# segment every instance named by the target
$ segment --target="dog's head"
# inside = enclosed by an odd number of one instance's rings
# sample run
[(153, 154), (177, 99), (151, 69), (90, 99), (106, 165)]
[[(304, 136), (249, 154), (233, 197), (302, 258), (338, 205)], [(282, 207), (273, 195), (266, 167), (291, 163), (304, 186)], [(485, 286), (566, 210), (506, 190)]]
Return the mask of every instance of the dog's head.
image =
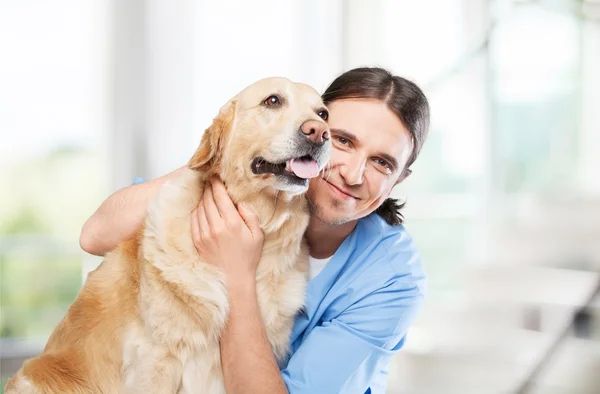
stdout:
[(259, 81), (251, 85), (238, 94), (222, 108), (210, 127), (204, 133), (200, 146), (188, 164), (190, 168), (204, 173), (208, 175), (217, 174), (228, 184), (234, 183), (261, 190), (270, 187), (276, 191), (284, 191), (292, 195), (303, 193), (307, 190), (310, 178), (316, 177), (326, 164), (329, 158), (331, 146), (327, 122), (328, 112), (319, 94), (312, 88), (307, 85), (296, 83), (284, 78), (267, 78)]

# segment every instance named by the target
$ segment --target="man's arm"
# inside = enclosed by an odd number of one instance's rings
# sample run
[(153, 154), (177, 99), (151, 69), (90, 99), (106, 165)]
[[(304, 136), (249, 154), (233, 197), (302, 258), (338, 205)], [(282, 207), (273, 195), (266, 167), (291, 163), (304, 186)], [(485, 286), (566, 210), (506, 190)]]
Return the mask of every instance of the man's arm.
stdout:
[(256, 287), (254, 283), (249, 282), (247, 286), (241, 286), (236, 289), (230, 289), (230, 309), (229, 318), (221, 339), (221, 350), (222, 366), (227, 394), (256, 394), (260, 393), (279, 394), (289, 394), (267, 338), (266, 332), (259, 309), (257, 300)]
[(332, 320), (315, 327), (308, 335), (290, 359), (286, 368), (280, 372), (270, 347), (257, 303), (256, 289), (251, 283), (230, 292), (231, 309), (229, 319), (221, 339), (221, 353), (226, 389), (229, 394), (264, 393), (284, 394), (343, 393), (364, 393), (375, 384), (374, 379), (403, 345), (403, 339), (423, 300), (423, 294), (411, 279), (398, 278), (392, 283), (370, 294)]
[[(220, 343), (225, 386), (228, 394), (264, 393), (285, 394), (324, 393), (364, 393), (377, 375), (385, 366), (394, 352), (402, 346), (405, 333), (412, 322), (423, 298), (419, 283), (421, 279), (414, 276), (412, 269), (402, 273), (395, 272), (387, 262), (391, 260), (411, 258), (402, 250), (395, 254), (386, 254), (377, 270), (366, 276), (361, 276), (356, 286), (365, 289), (365, 295), (349, 306), (335, 318), (312, 329), (281, 373), (271, 349), (259, 309), (256, 288), (256, 269), (262, 249), (263, 240), (258, 218), (241, 205), (237, 210), (230, 200), (222, 182), (213, 180), (212, 187), (207, 187), (202, 200), (191, 219), (192, 234), (195, 246), (203, 260), (220, 268), (225, 274), (231, 310)], [(390, 278), (383, 283), (368, 278)]]
[(182, 167), (154, 180), (126, 187), (117, 191), (104, 201), (94, 214), (87, 220), (82, 229), (79, 242), (82, 249), (91, 254), (102, 256), (116, 247), (119, 243), (132, 237), (143, 222), (150, 201), (165, 181), (177, 177), (186, 167)]
[(228, 319), (220, 340), (221, 360), (227, 394), (265, 393), (274, 394), (288, 394), (268, 339), (258, 304), (256, 284), (256, 268), (261, 256), (264, 236), (257, 216), (241, 203), (237, 209), (230, 199), (221, 180), (212, 179), (211, 185), (207, 186), (200, 204), (191, 217), (192, 237), (199, 254), (204, 261), (217, 266), (224, 272), (227, 284), (230, 308)]

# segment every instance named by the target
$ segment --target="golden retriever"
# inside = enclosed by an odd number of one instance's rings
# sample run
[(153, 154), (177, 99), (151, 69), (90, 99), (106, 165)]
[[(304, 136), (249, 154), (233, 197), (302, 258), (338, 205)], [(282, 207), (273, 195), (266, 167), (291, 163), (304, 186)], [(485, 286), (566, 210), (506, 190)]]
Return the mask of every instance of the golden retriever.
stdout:
[(150, 204), (145, 222), (135, 238), (124, 242), (106, 256), (101, 265), (89, 275), (80, 293), (52, 334), (42, 354), (27, 361), (6, 386), (6, 393), (225, 393), (220, 360), (219, 339), (228, 315), (228, 301), (224, 274), (217, 268), (201, 261), (191, 238), (190, 215), (200, 201), (207, 177), (216, 173), (222, 178), (233, 201), (246, 203), (258, 214), (265, 237), (264, 247), (257, 271), (258, 301), (270, 343), (278, 361), (286, 357), (294, 318), (304, 303), (308, 254), (303, 235), (309, 220), (308, 206), (303, 194), (308, 188), (308, 178), (317, 176), (328, 160), (330, 150), (329, 131), (326, 123), (327, 111), (318, 93), (311, 87), (282, 78), (268, 78), (252, 84), (224, 105), (210, 127), (204, 133), (199, 147), (189, 162), (185, 173), (177, 181), (165, 184)]

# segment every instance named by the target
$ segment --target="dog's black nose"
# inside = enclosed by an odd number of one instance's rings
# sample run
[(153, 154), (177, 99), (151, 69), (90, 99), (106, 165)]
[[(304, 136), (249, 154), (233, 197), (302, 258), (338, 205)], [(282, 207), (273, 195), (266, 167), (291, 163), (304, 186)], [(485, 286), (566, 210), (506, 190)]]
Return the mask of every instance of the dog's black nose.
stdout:
[(325, 143), (325, 141), (329, 139), (329, 130), (327, 125), (323, 122), (318, 121), (314, 120), (308, 120), (303, 123), (300, 128), (301, 132), (312, 142), (316, 144), (321, 145)]

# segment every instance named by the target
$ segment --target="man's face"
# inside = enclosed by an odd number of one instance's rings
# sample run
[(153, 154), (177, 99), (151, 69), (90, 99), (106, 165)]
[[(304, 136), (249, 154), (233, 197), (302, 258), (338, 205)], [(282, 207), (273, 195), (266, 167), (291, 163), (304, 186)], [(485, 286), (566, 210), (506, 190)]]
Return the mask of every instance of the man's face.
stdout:
[(328, 107), (330, 111), (329, 123), (333, 148), (330, 161), (322, 177), (312, 178), (307, 195), (314, 215), (325, 223), (336, 225), (364, 217), (376, 210), (389, 195), (393, 187), (405, 178), (404, 167), (412, 151), (411, 134), (396, 115), (381, 101), (370, 99), (349, 99), (332, 102)]

